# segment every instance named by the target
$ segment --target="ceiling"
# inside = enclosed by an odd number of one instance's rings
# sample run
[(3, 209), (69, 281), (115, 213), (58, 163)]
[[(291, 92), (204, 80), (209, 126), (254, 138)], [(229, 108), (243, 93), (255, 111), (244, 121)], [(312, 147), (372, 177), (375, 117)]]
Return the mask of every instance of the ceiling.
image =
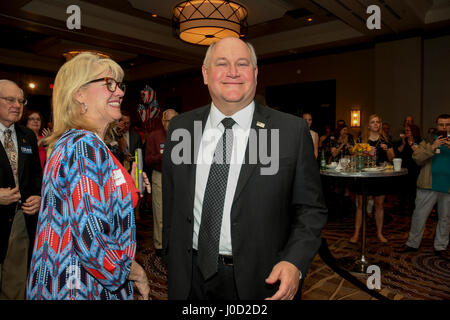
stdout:
[[(63, 53), (75, 49), (93, 49), (108, 54), (125, 68), (127, 81), (148, 79), (170, 74), (198, 70), (203, 58), (206, 48), (185, 43), (174, 37), (172, 29), (172, 9), (180, 0), (31, 0), (1, 1), (0, 8), (0, 35), (2, 40), (0, 50), (0, 70), (24, 70), (53, 76), (64, 62)], [(387, 37), (397, 37), (404, 34), (430, 32), (443, 29), (448, 30), (450, 25), (450, 0), (233, 0), (248, 8), (248, 40), (254, 45), (260, 61), (326, 49), (365, 43), (371, 43)], [(369, 30), (366, 25), (367, 18), (366, 7), (375, 4), (381, 8), (381, 30)], [(81, 30), (69, 30), (65, 24), (69, 15), (66, 10), (69, 5), (78, 5), (81, 10)]]

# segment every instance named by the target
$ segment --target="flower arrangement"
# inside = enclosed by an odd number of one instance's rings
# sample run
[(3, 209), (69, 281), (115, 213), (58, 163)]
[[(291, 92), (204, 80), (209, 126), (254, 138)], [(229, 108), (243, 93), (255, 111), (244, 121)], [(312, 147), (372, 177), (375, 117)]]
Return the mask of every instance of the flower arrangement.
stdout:
[(358, 153), (369, 153), (372, 149), (372, 148), (369, 144), (365, 143), (358, 143), (353, 147), (352, 151)]
[(369, 144), (365, 143), (357, 143), (352, 149), (355, 154), (355, 152), (357, 153), (356, 160), (356, 171), (360, 171), (364, 168), (365, 164), (365, 159), (369, 159), (371, 157), (370, 152), (372, 148)]

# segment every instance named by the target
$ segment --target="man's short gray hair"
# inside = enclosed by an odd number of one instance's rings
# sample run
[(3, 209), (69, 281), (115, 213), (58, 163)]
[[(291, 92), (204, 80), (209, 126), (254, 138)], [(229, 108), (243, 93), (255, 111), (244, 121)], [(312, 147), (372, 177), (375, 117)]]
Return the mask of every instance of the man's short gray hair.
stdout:
[[(251, 62), (252, 63), (254, 68), (258, 67), (257, 66), (257, 58), (255, 50), (252, 44), (248, 42), (244, 42), (247, 46), (249, 50), (250, 54)], [(208, 48), (203, 62), (203, 66), (206, 68), (208, 68), (210, 61), (211, 54), (213, 49), (217, 42), (213, 42)]]
[(11, 80), (5, 79), (0, 79), (0, 86), (2, 86), (2, 84), (7, 83), (13, 84), (13, 85), (17, 86), (20, 90), (22, 94), (22, 96), (24, 96), (24, 92), (22, 88), (21, 89), (19, 85), (18, 87), (18, 84)]

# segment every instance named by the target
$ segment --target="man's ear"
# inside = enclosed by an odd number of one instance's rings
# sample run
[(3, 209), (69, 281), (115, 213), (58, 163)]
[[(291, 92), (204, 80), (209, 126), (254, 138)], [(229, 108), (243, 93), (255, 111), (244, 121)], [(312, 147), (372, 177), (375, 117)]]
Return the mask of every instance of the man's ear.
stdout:
[(208, 76), (207, 72), (208, 72), (205, 66), (203, 64), (202, 69), (203, 80), (205, 85), (208, 85), (208, 79), (207, 81)]

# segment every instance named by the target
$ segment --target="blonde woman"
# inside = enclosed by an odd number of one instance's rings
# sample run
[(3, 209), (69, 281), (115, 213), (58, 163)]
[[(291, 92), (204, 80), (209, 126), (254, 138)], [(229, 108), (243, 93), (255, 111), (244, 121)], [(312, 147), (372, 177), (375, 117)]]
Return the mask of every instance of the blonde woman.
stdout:
[[(103, 58), (91, 53), (82, 53), (65, 63), (58, 72), (55, 80), (52, 99), (54, 131), (46, 140), (52, 150), (45, 167), (42, 189), (42, 200), (31, 266), (27, 286), (27, 298), (39, 300), (88, 299), (133, 299), (133, 282), (139, 291), (141, 299), (147, 299), (149, 291), (147, 278), (144, 269), (134, 261), (136, 248), (134, 210), (138, 200), (138, 192), (131, 177), (108, 149), (103, 141), (109, 124), (121, 118), (120, 109), (125, 90), (122, 68), (112, 60)], [(149, 193), (149, 182), (145, 175), (144, 179)]]
[[(374, 114), (369, 117), (369, 123), (363, 135), (363, 142), (367, 143), (372, 147), (371, 154), (376, 156), (377, 165), (386, 161), (392, 161), (394, 157), (394, 150), (389, 140), (385, 135), (382, 129), (382, 121), (380, 116)], [(374, 194), (375, 214), (375, 219), (377, 231), (377, 237), (380, 242), (387, 243), (388, 241), (383, 235), (384, 208), (383, 204), (384, 204), (385, 195), (383, 190), (380, 185), (378, 192)], [(357, 194), (358, 204), (356, 211), (355, 228), (354, 234), (350, 240), (351, 243), (355, 243), (358, 241), (360, 234), (360, 230), (362, 222), (362, 195)]]

